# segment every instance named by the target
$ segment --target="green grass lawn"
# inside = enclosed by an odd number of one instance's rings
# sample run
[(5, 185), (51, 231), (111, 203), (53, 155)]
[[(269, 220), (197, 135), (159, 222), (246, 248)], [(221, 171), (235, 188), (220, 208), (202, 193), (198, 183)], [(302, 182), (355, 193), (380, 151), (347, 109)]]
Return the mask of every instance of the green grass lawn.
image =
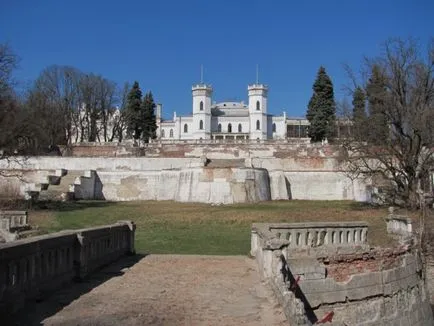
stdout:
[(255, 222), (297, 222), (320, 221), (366, 221), (370, 224), (369, 235), (369, 242), (374, 245), (385, 245), (389, 243), (383, 218), (387, 215), (387, 210), (383, 208), (373, 208), (364, 204), (347, 201), (303, 201), (294, 200), (284, 201), (265, 202), (256, 204), (245, 204), (214, 206), (208, 204), (147, 201), (124, 202), (84, 201), (65, 203), (46, 203), (43, 208), (36, 208), (29, 213), (31, 223), (38, 226), (42, 232), (52, 232), (68, 229), (74, 229), (113, 223), (119, 220), (132, 220), (137, 224), (136, 238), (136, 248), (139, 253), (159, 253), (230, 255), (246, 255), (250, 249), (250, 234), (251, 224)]

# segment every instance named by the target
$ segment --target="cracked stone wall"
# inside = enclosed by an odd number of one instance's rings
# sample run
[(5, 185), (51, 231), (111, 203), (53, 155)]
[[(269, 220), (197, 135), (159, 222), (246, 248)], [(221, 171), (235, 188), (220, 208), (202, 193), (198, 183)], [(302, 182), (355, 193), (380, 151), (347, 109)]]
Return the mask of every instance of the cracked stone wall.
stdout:
[[(173, 184), (173, 179), (177, 177), (177, 172), (165, 172), (171, 170), (195, 168), (204, 166), (203, 157), (197, 157), (200, 153), (224, 159), (226, 150), (231, 152), (230, 158), (247, 158), (246, 167), (259, 170), (268, 170), (269, 180), (267, 188), (270, 188), (272, 200), (300, 199), (305, 200), (343, 200), (370, 201), (370, 186), (358, 180), (351, 180), (340, 170), (336, 154), (333, 148), (313, 146), (297, 147), (257, 144), (245, 148), (238, 146), (232, 147), (220, 145), (211, 152), (206, 151), (208, 147), (199, 147), (195, 149), (190, 145), (192, 152), (191, 157), (178, 153), (179, 157), (106, 157), (102, 158), (92, 157), (31, 157), (20, 162), (19, 158), (9, 164), (4, 160), (0, 161), (0, 169), (27, 171), (43, 171), (60, 169), (73, 170), (95, 170), (98, 175), (104, 175), (106, 181), (117, 183), (116, 178), (127, 178), (132, 175), (137, 175), (139, 179), (146, 183), (139, 192), (132, 187), (131, 192), (131, 200), (139, 198), (176, 198), (172, 188), (167, 188), (168, 195), (161, 193), (165, 189), (158, 185), (156, 190), (144, 189), (152, 183), (152, 175), (161, 174), (167, 175), (166, 181)], [(229, 193), (229, 188), (234, 191), (233, 199), (212, 200), (208, 202), (239, 202), (243, 200), (243, 194), (240, 199), (238, 194), (252, 193), (252, 191), (242, 189), (254, 187), (257, 183), (247, 180), (241, 184), (237, 178), (238, 182), (232, 182), (224, 186), (220, 183), (216, 185), (205, 184), (200, 186), (207, 188), (212, 187), (222, 189), (224, 193)], [(125, 198), (127, 184), (130, 185), (132, 181), (125, 180), (119, 185), (121, 197)], [(189, 180), (188, 173), (179, 177), (188, 183), (181, 187), (190, 187), (194, 179)], [(105, 198), (117, 198), (111, 188)], [(158, 196), (144, 193), (158, 192)], [(219, 179), (217, 170), (216, 177), (216, 184)], [(180, 145), (175, 145), (173, 150), (178, 149)], [(209, 172), (202, 172), (204, 176), (210, 173)], [(36, 179), (32, 182), (38, 183)], [(169, 150), (170, 146), (165, 149)]]
[(105, 199), (118, 201), (137, 200), (173, 200), (183, 202), (199, 202), (220, 204), (225, 204), (264, 201), (271, 199), (268, 177), (268, 171), (261, 169), (237, 168), (193, 168), (188, 169), (153, 171), (100, 171), (98, 175), (103, 185), (102, 190)]
[[(330, 311), (334, 311), (334, 321), (350, 324), (379, 325), (432, 325), (433, 321), (429, 300), (424, 281), (421, 277), (421, 264), (417, 252), (406, 252), (399, 256), (393, 255), (383, 257), (378, 252), (374, 259), (364, 259), (362, 255), (350, 258), (342, 256), (337, 260), (330, 262), (331, 258), (327, 258), (328, 264), (317, 262), (318, 266), (324, 268), (325, 273), (305, 275), (299, 285), (300, 289), (310, 306), (311, 310), (319, 319)], [(302, 271), (294, 269), (295, 275)], [(291, 270), (291, 260), (288, 264)]]
[[(252, 229), (252, 254), (256, 259), (262, 276), (270, 282), (289, 320), (294, 317), (297, 325), (312, 325), (326, 316), (332, 316), (333, 321), (332, 325), (434, 325), (427, 285), (429, 280), (423, 270), (421, 255), (418, 249), (411, 242), (390, 248), (373, 248), (368, 245), (349, 243), (315, 245), (295, 245), (293, 236), (287, 237), (284, 230), (297, 227), (301, 233), (301, 223), (288, 224), (277, 223), (273, 224), (255, 224)], [(305, 231), (313, 232), (314, 223), (305, 226)], [(322, 225), (331, 231), (332, 225)]]

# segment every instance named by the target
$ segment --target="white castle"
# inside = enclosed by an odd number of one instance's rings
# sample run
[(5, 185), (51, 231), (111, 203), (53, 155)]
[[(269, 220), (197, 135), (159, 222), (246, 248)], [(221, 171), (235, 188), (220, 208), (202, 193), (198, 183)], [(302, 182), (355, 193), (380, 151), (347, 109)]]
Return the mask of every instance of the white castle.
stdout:
[(268, 86), (257, 83), (248, 86), (248, 103), (240, 102), (228, 101), (216, 103), (212, 103), (212, 94), (213, 90), (210, 85), (202, 84), (197, 84), (192, 87), (192, 115), (186, 116), (177, 116), (175, 111), (172, 120), (162, 120), (162, 106), (158, 104), (156, 113), (157, 119), (157, 138), (163, 140), (205, 140), (209, 139), (216, 140), (248, 140), (283, 139), (287, 137), (287, 120), (285, 111), (282, 116), (275, 116), (268, 114), (268, 107), (267, 103), (268, 91)]
[[(209, 140), (213, 141), (234, 140), (250, 141), (267, 140), (281, 140), (289, 138), (307, 138), (309, 122), (305, 117), (287, 117), (286, 112), (279, 116), (275, 116), (268, 113), (268, 87), (257, 82), (248, 86), (248, 103), (232, 101), (212, 102), (212, 86), (202, 83), (192, 86), (192, 115), (177, 116), (175, 111), (171, 120), (162, 119), (162, 104), (157, 104), (155, 109), (157, 129), (155, 141), (167, 142)], [(105, 128), (101, 119), (97, 120), (97, 142), (120, 142), (119, 133), (122, 133), (122, 140), (126, 141), (126, 122), (122, 122), (120, 109), (116, 108), (106, 113), (107, 117)], [(81, 139), (87, 139), (89, 132), (89, 125), (85, 108), (81, 107), (73, 117), (71, 143), (80, 143)]]

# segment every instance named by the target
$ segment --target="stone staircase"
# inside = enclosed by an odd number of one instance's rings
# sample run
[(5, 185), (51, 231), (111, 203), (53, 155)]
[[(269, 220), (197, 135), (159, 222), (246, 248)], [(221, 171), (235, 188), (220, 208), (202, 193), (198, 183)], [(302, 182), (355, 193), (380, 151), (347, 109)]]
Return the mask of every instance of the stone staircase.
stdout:
[(60, 169), (53, 171), (48, 171), (48, 174), (42, 178), (41, 182), (36, 184), (31, 184), (28, 190), (26, 190), (26, 195), (27, 199), (33, 199), (43, 201), (67, 201), (77, 199), (75, 195), (77, 191), (76, 187), (80, 187), (83, 178), (91, 177), (91, 171), (72, 170)]

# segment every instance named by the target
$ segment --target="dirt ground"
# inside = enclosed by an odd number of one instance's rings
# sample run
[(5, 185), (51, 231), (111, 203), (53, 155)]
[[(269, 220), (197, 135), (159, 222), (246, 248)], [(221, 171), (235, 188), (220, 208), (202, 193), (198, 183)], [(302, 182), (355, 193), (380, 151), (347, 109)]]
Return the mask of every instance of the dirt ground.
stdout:
[(151, 255), (137, 258), (129, 264), (124, 261), (112, 265), (98, 273), (85, 282), (70, 286), (27, 308), (25, 315), (13, 319), (12, 325), (228, 325), (288, 325), (281, 309), (269, 288), (260, 280), (255, 261), (243, 256)]

